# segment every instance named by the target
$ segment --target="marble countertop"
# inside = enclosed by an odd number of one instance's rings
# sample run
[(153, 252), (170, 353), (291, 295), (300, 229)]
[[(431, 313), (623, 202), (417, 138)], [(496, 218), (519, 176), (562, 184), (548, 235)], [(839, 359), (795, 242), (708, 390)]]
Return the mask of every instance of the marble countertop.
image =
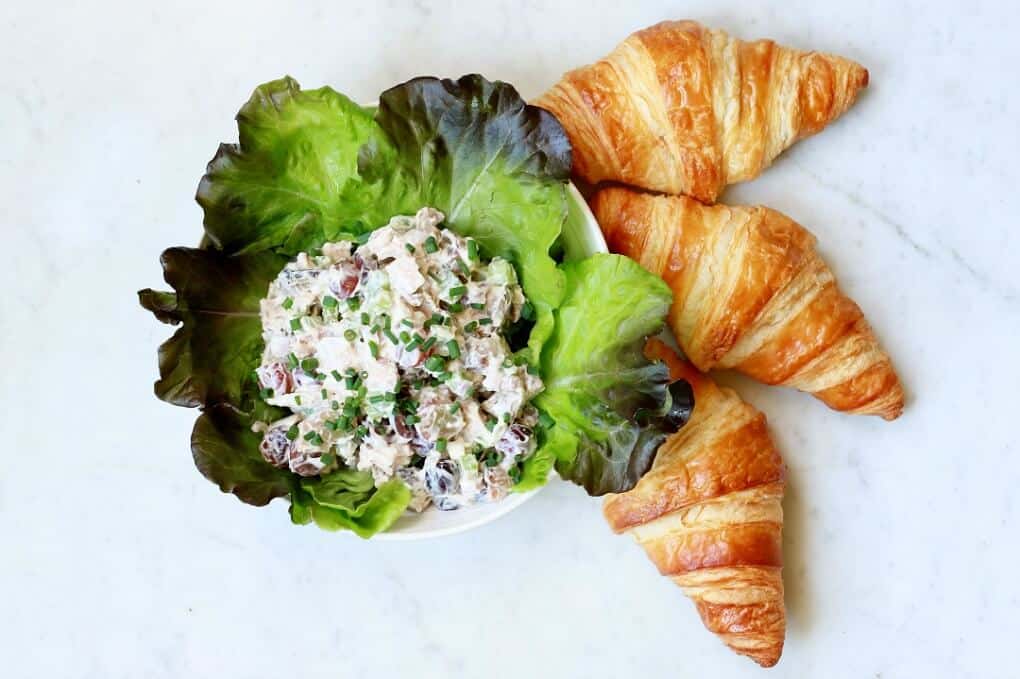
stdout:
[(156, 346), (169, 332), (137, 307), (135, 289), (161, 283), (157, 257), (165, 246), (197, 241), (202, 216), (191, 195), (216, 143), (236, 138), (233, 115), (256, 84), (289, 72), (307, 86), (330, 84), (363, 101), (410, 75), (476, 72), (515, 83), (525, 95), (537, 95), (566, 69), (601, 56), (630, 31), (666, 18), (696, 18), (734, 33), (847, 55), (869, 67), (872, 85), (855, 108), (824, 133), (795, 147), (759, 180), (729, 190), (724, 201), (768, 203), (811, 228), (845, 289), (861, 304), (894, 359), (910, 394), (907, 412), (895, 423), (837, 415), (806, 395), (721, 376), (766, 413), (790, 469), (784, 526), (789, 633), (783, 658), (770, 677), (1014, 677), (1018, 603), (1020, 449), (1015, 439), (1020, 384), (1019, 97), (1012, 66), (1020, 60), (1016, 3), (744, 2), (273, 3), (13, 1), (0, 22), (5, 108), (0, 124), (3, 247), (0, 251), (0, 421), (4, 461), (0, 468), (0, 674), (6, 677), (752, 677), (764, 673), (704, 630), (690, 602), (652, 567), (639, 547), (607, 530), (595, 502), (566, 484), (555, 484), (513, 514), (474, 532), (429, 543), (373, 543), (289, 525), (283, 504), (258, 512), (217, 491), (193, 469), (186, 444), (194, 413), (158, 402), (151, 394)]

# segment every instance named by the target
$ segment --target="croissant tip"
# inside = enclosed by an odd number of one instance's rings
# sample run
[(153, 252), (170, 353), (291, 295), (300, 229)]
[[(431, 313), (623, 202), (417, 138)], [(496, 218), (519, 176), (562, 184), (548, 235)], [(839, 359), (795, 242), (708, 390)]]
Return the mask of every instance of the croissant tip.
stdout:
[(864, 88), (869, 85), (870, 77), (869, 70), (863, 67), (860, 67), (860, 71), (858, 77), (858, 84), (859, 88)]

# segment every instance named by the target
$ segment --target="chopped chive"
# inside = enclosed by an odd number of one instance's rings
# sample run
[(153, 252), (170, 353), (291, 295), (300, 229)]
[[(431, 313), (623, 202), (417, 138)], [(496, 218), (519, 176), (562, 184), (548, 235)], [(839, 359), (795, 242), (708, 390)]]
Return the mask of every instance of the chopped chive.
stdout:
[(331, 375), (335, 381), (340, 382), (343, 378), (341, 374), (336, 370), (332, 370)]
[(351, 418), (356, 417), (358, 410), (357, 406), (353, 401), (349, 401), (344, 404), (343, 409), (343, 413), (345, 417)]
[(357, 378), (349, 376), (344, 379), (346, 389), (351, 390), (355, 390), (357, 386)]
[(439, 248), (435, 239), (433, 236), (429, 236), (424, 243), (424, 247), (427, 253), (433, 253), (437, 252)]
[(319, 361), (313, 357), (309, 357), (302, 360), (300, 365), (301, 365), (302, 370), (308, 373), (313, 373), (318, 367)]
[(339, 411), (341, 406), (339, 402), (335, 400), (334, 399), (331, 403), (331, 409), (335, 411)]
[(475, 261), (479, 261), (479, 254), (477, 242), (473, 239), (469, 239), (467, 243), (468, 252), (468, 256), (470, 260)]
[(363, 439), (368, 433), (368, 428), (364, 425), (359, 425), (356, 430), (356, 434)]
[(339, 431), (345, 431), (349, 430), (350, 426), (350, 419), (345, 416), (339, 418), (336, 422), (336, 426)]
[(328, 393), (327, 391), (324, 387), (321, 391), (321, 395), (323, 400), (327, 400), (328, 398)]
[(379, 348), (378, 344), (374, 341), (369, 340), (368, 344), (370, 352), (373, 359), (379, 359)]
[(401, 331), (400, 336), (400, 341), (406, 344), (411, 341), (411, 335), (406, 331)]
[(347, 329), (344, 333), (344, 338), (349, 342), (354, 342), (357, 337), (357, 333), (352, 329)]
[(450, 414), (454, 414), (458, 412), (460, 408), (460, 404), (459, 402), (455, 402), (449, 406), (449, 412)]
[(397, 399), (397, 394), (391, 392), (387, 392), (389, 393), (384, 394), (384, 400), (387, 402), (395, 402)]
[(379, 324), (375, 324), (370, 328), (370, 332), (374, 334), (376, 334), (381, 330), (381, 326)]
[(360, 307), (361, 303), (359, 297), (350, 297), (347, 301), (348, 306), (351, 311), (357, 311)]
[(470, 386), (472, 387), (469, 387), (465, 394), (465, 398), (472, 398), (475, 396), (476, 392), (476, 388), (474, 386)]
[(322, 298), (322, 306), (327, 309), (335, 309), (338, 305), (338, 301), (336, 298), (327, 295)]
[(377, 394), (369, 397), (368, 399), (370, 403), (380, 403), (385, 401), (385, 395), (381, 394)]
[(332, 452), (328, 452), (321, 456), (321, 461), (325, 466), (329, 466), (335, 461), (335, 456)]
[(417, 348), (421, 343), (418, 337), (414, 337), (405, 347), (405, 350), (409, 352)]
[(405, 243), (405, 248), (410, 254), (414, 254), (416, 251), (416, 249), (413, 244), (409, 243)]
[(296, 368), (300, 363), (295, 354), (291, 352), (288, 356), (288, 366), (292, 369)]
[(424, 351), (428, 351), (436, 344), (437, 340), (435, 337), (430, 337), (422, 343), (422, 348)]
[(529, 358), (524, 354), (518, 354), (513, 357), (513, 364), (516, 366), (521, 366), (527, 364)]
[(440, 356), (430, 356), (425, 362), (425, 368), (431, 372), (439, 372), (443, 370), (445, 366), (445, 362)]
[(299, 435), (299, 430), (296, 424), (287, 429), (286, 436), (288, 440), (293, 441), (297, 439)]
[(405, 318), (406, 319), (402, 319), (401, 324), (409, 328), (413, 328), (414, 327), (414, 323), (409, 319)]
[(502, 365), (503, 368), (508, 368), (513, 367), (514, 363), (512, 358), (508, 357), (503, 360)]
[(325, 420), (324, 423), (325, 428), (331, 431), (335, 431), (337, 428), (337, 422), (329, 420)]
[(533, 305), (529, 302), (525, 302), (521, 310), (521, 317), (526, 320), (533, 320), (535, 315), (535, 311)]
[(435, 449), (439, 452), (446, 452), (447, 448), (447, 441), (445, 438), (441, 438), (436, 441), (435, 445)]
[(485, 424), (487, 430), (491, 432), (494, 430), (497, 420), (495, 419), (486, 419)]
[(452, 313), (458, 313), (464, 310), (464, 305), (458, 302), (448, 304), (448, 310)]
[(296, 405), (302, 405), (302, 400), (300, 395), (296, 395), (295, 397), (295, 401)]
[(316, 436), (316, 432), (314, 430), (310, 430), (303, 436), (304, 440), (308, 441), (312, 441), (315, 436)]
[(464, 330), (467, 332), (473, 332), (477, 329), (478, 325), (477, 321), (471, 321), (464, 326)]
[(293, 307), (294, 301), (291, 297), (286, 297), (283, 301), (281, 305), (285, 310), (289, 310)]
[(369, 325), (370, 321), (369, 313), (363, 312), (360, 315), (360, 320), (362, 325)]
[(484, 317), (480, 319), (479, 320), (479, 324), (482, 325), (490, 325), (494, 322), (493, 321), (490, 317)]
[(456, 359), (460, 357), (461, 354), (459, 345), (456, 340), (451, 340), (446, 343), (446, 347), (448, 352), (448, 356), (452, 359)]
[(410, 414), (405, 417), (405, 422), (409, 425), (413, 425), (419, 422), (420, 418), (416, 415)]
[(391, 331), (389, 327), (383, 328), (383, 334), (389, 339), (392, 344), (398, 344), (399, 342), (398, 337)]
[(297, 331), (301, 329), (301, 318), (293, 318), (290, 322), (290, 327), (292, 331)]
[(462, 258), (458, 256), (457, 261), (458, 268), (462, 274), (466, 277), (470, 277), (470, 269), (468, 265)]
[(483, 303), (477, 302), (475, 303), (471, 303), (470, 305), (473, 309), (477, 310), (481, 310), (485, 308), (485, 304)]
[(453, 287), (449, 289), (448, 293), (451, 299), (457, 299), (463, 296), (467, 292), (467, 288), (463, 285), (459, 285)]
[(503, 414), (502, 418), (504, 422), (505, 423), (510, 423), (511, 421), (511, 414), (508, 412)]

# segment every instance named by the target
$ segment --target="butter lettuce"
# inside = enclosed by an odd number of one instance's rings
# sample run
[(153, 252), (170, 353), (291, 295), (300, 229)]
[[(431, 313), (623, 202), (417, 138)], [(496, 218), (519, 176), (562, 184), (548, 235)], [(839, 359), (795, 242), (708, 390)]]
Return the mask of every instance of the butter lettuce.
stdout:
[(139, 301), (161, 321), (182, 326), (160, 349), (157, 397), (177, 405), (203, 408), (192, 435), (192, 453), (198, 469), (220, 488), (251, 504), (264, 505), (275, 497), (290, 496), (292, 521), (333, 530), (348, 529), (365, 538), (389, 527), (407, 507), (411, 493), (396, 479), (376, 488), (367, 473), (344, 469), (320, 478), (303, 478), (265, 463), (258, 450), (260, 437), (250, 427), (283, 415), (260, 400), (252, 373), (262, 352), (259, 301), (289, 258), (327, 242), (366, 234), (396, 214), (411, 214), (426, 204), (444, 211), (450, 229), (479, 241), (484, 257), (500, 255), (513, 264), (535, 312), (525, 354), (547, 385), (537, 402), (544, 414), (539, 451), (524, 464), (517, 490), (544, 484), (552, 468), (595, 494), (627, 490), (646, 470), (662, 437), (680, 421), (670, 416), (666, 369), (645, 360), (640, 345), (661, 326), (670, 301), (668, 287), (627, 260), (609, 255), (559, 266), (553, 256), (567, 211), (566, 185), (571, 165), (569, 141), (560, 123), (548, 112), (527, 105), (510, 85), (470, 75), (455, 81), (420, 77), (383, 92), (373, 112), (330, 89), (304, 90), (290, 77), (260, 85), (238, 114), (239, 143), (221, 145), (200, 182), (196, 198), (203, 209), (205, 233), (200, 248), (170, 248), (162, 257), (166, 280), (174, 291), (141, 290)]
[(541, 371), (546, 387), (535, 402), (555, 423), (549, 429), (533, 464), (547, 466), (554, 462), (559, 475), (585, 487), (591, 495), (629, 491), (650, 467), (660, 443), (688, 419), (694, 400), (689, 388), (679, 384), (671, 393), (667, 366), (647, 361), (642, 352), (647, 338), (661, 330), (673, 296), (667, 285), (631, 260), (618, 255), (600, 254), (563, 265), (567, 294), (556, 314), (555, 331), (542, 353)]
[(204, 210), (204, 224), (208, 244), (227, 253), (252, 252), (269, 249), (293, 255), (345, 234), (359, 234), (372, 228), (389, 216), (379, 201), (382, 185), (364, 182), (357, 170), (358, 149), (370, 141), (381, 159), (393, 156), (370, 112), (330, 88), (303, 91), (295, 80), (288, 77), (259, 86), (237, 115), (239, 144), (221, 144), (199, 185), (195, 198)]

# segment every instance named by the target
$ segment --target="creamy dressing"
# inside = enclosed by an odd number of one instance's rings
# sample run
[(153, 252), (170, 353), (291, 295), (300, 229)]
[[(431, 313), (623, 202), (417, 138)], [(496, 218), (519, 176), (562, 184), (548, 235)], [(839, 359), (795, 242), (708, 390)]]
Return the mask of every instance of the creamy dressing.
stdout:
[(542, 382), (512, 352), (503, 333), (530, 310), (510, 263), (498, 257), (482, 262), (476, 243), (440, 227), (444, 214), (427, 206), (413, 216), (396, 216), (359, 247), (348, 241), (324, 244), (321, 255), (302, 253), (274, 279), (260, 308), (265, 349), (257, 374), (266, 402), (291, 410), (291, 416), (263, 425), (262, 455), (271, 463), (304, 476), (324, 475), (342, 466), (371, 472), (377, 486), (397, 477), (413, 491), (412, 509), (420, 511), (433, 503), (441, 509), (453, 509), (470, 503), (499, 500), (507, 494), (522, 460), (533, 452), (537, 411), (528, 403), (542, 388)]

